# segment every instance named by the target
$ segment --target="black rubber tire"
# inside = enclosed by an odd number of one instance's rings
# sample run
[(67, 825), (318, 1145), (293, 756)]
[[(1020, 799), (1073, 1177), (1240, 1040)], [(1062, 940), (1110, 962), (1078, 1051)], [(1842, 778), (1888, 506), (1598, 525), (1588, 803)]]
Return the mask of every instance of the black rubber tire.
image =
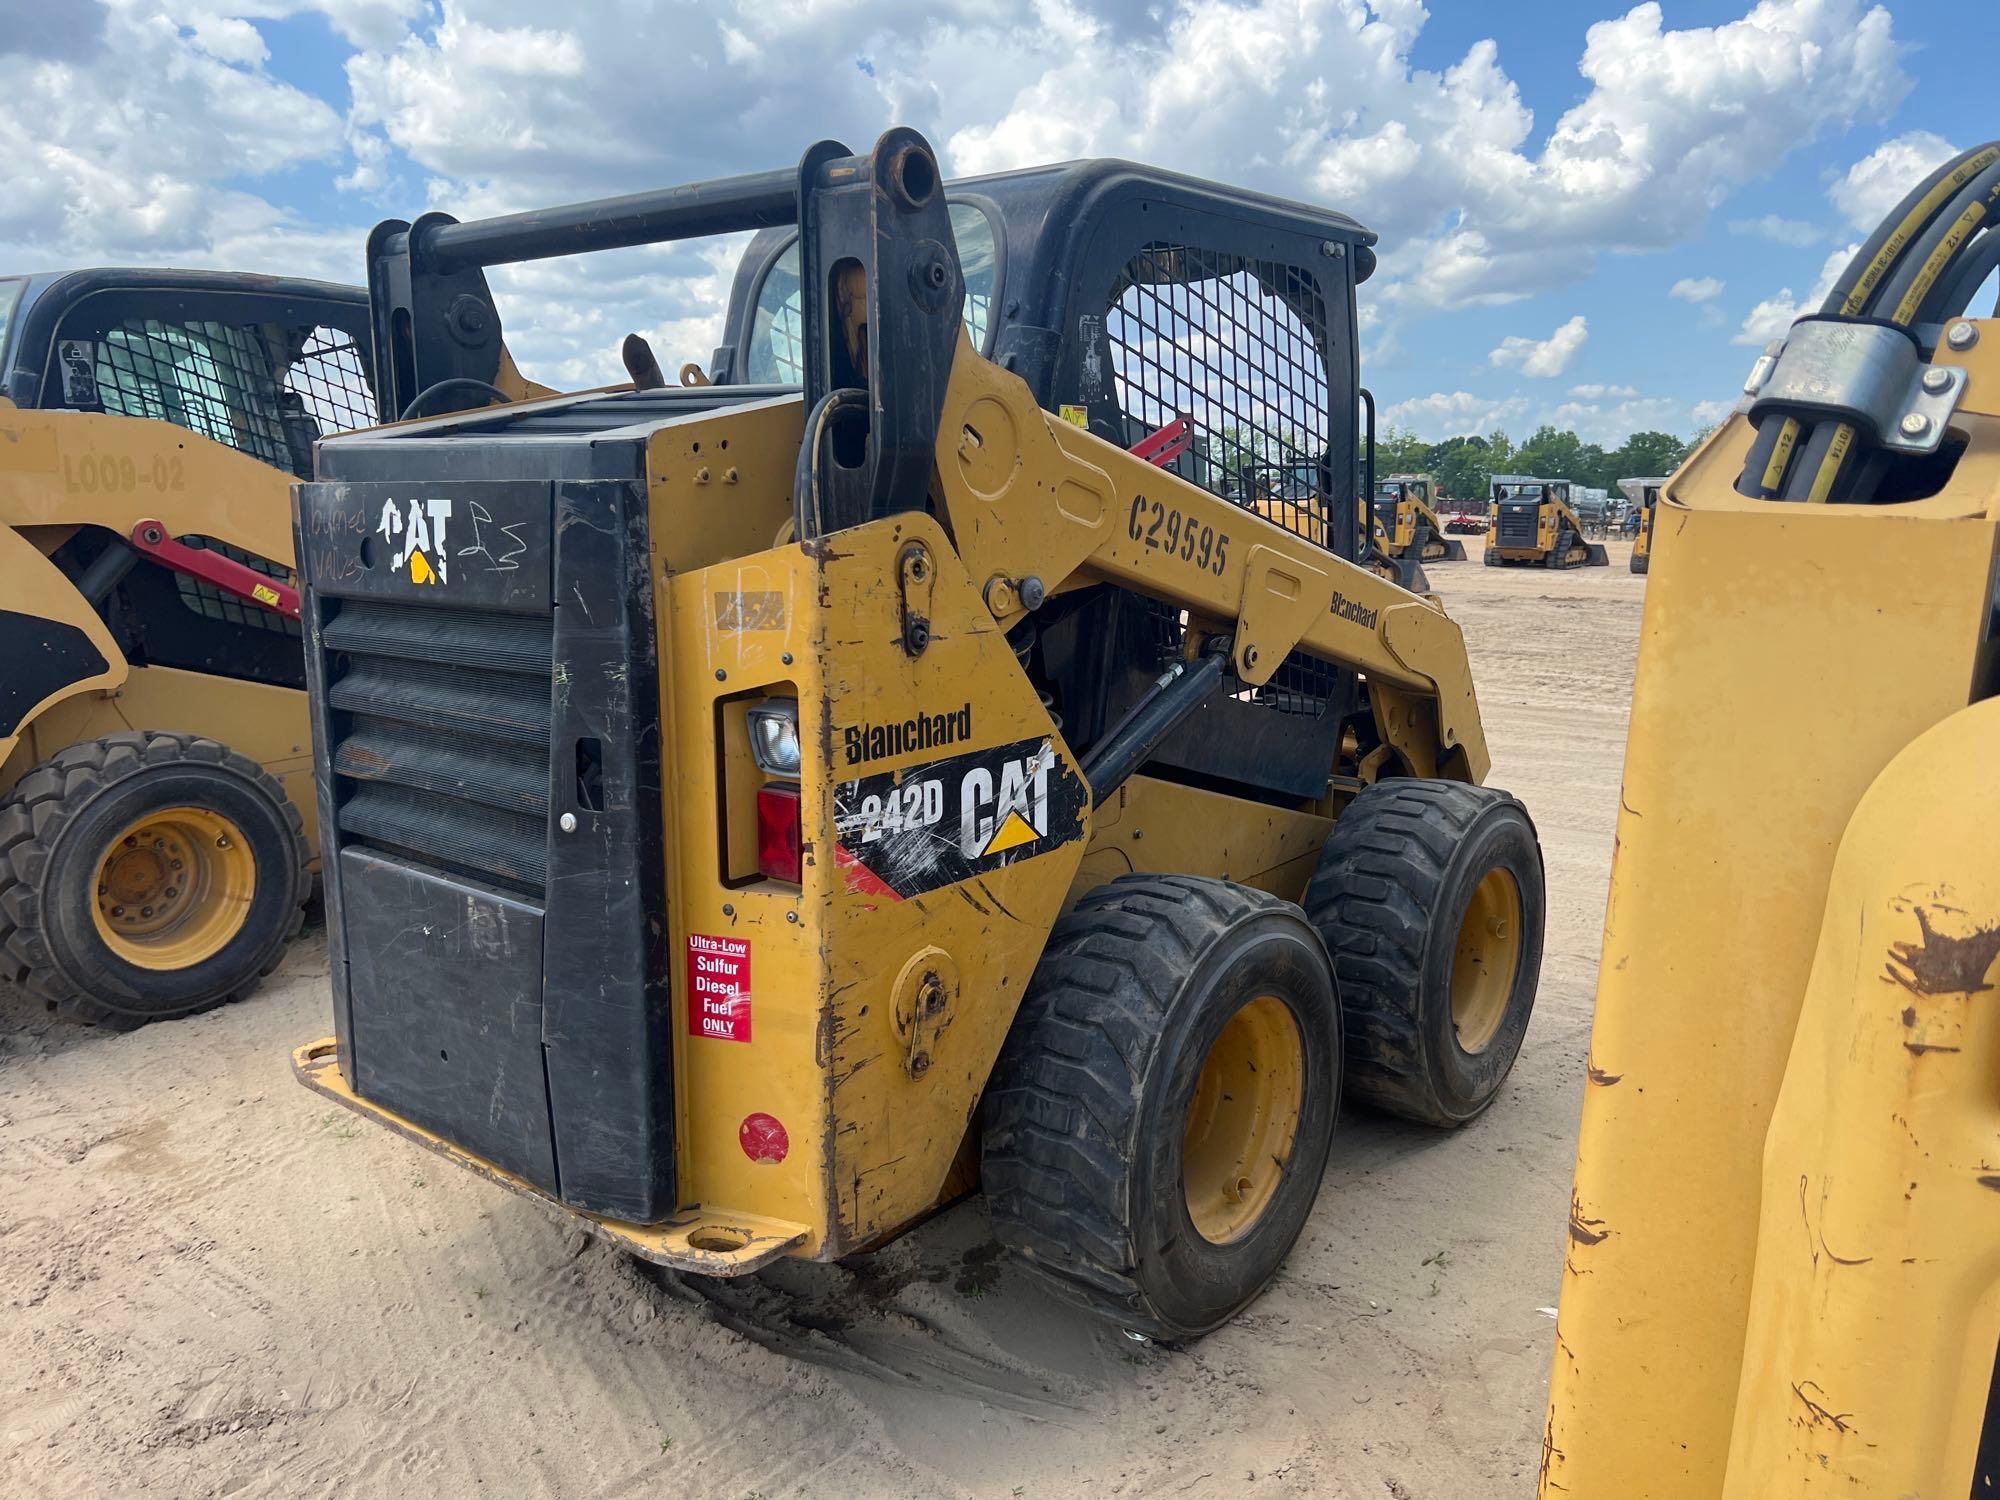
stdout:
[[(1531, 1017), (1542, 955), (1546, 904), (1544, 869), (1536, 831), (1522, 803), (1504, 791), (1457, 782), (1398, 778), (1376, 783), (1360, 792), (1336, 820), (1306, 894), (1306, 911), (1332, 953), (1346, 1029), (1347, 1086), (1353, 1098), (1411, 1120), (1447, 1127), (1465, 1124), (1489, 1106), (1514, 1063)], [(1481, 1051), (1469, 1054), (1460, 1045), (1451, 1014), (1450, 983), (1457, 937), (1475, 887), (1496, 864), (1512, 873), (1521, 898), (1522, 941), (1515, 976), (1497, 1031)]]
[[(1088, 894), (1055, 927), (1001, 1054), (985, 1104), (981, 1174), (997, 1239), (1102, 1317), (1124, 1329), (1169, 1342), (1187, 1342), (1221, 1325), (1263, 1290), (1297, 1239), (1319, 1191), (1339, 1104), (1342, 1026), (1333, 976), (1322, 942), (1298, 906), (1216, 878), (1137, 875), (1118, 878)], [(1267, 993), (1281, 999), (1298, 1025), (1304, 1049), (1301, 1113), (1286, 1171), (1261, 1216), (1238, 1239), (1221, 1246), (1201, 1237), (1189, 1215), (1180, 1167), (1188, 1106), (1209, 1047), (1243, 1002)]]
[(1498, 567), (1502, 565), (1502, 560), (1495, 549), (1487, 548), (1483, 555), (1484, 565), (1488, 567)]
[(1647, 575), (1649, 559), (1645, 556), (1635, 555), (1629, 559), (1629, 568), (1631, 573), (1638, 575)]
[[(183, 1017), (247, 995), (281, 962), (287, 943), (302, 927), (309, 883), (301, 817), (264, 768), (214, 740), (160, 730), (117, 733), (68, 747), (21, 779), (0, 809), (0, 975), (74, 1019), (125, 1031), (152, 1021)], [(257, 886), (242, 928), (219, 952), (182, 970), (149, 970), (122, 959), (102, 940), (93, 919), (96, 875), (105, 845), (122, 827), (149, 810), (186, 805), (209, 807), (225, 815), (243, 832), (256, 864)]]

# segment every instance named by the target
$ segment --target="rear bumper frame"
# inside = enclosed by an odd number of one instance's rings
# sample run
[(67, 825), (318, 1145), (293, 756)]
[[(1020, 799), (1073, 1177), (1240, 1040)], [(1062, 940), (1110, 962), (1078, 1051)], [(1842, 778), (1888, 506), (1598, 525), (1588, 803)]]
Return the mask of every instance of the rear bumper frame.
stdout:
[(400, 1115), (353, 1092), (338, 1065), (335, 1038), (328, 1037), (294, 1049), (291, 1062), (297, 1082), (332, 1101), (483, 1178), (533, 1200), (571, 1224), (643, 1260), (680, 1271), (725, 1277), (749, 1274), (782, 1257), (807, 1239), (807, 1227), (793, 1222), (699, 1206), (660, 1224), (633, 1223), (582, 1212), (560, 1203), (519, 1176), (465, 1150)]

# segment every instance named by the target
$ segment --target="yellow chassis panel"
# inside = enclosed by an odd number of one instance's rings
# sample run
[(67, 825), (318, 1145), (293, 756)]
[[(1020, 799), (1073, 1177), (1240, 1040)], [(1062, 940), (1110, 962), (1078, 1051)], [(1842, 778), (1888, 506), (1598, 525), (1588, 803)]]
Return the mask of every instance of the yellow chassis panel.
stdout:
[[(1992, 882), (1991, 708), (1967, 709), (2000, 685), (1990, 614), (2000, 565), (2000, 325), (1988, 323), (1975, 351), (1938, 357), (1976, 367), (1954, 424), (1970, 442), (1943, 494), (1895, 505), (1811, 505), (1746, 499), (1733, 491), (1753, 434), (1740, 414), (1713, 435), (1666, 487), (1652, 517), (1651, 560), (1579, 1142), (1540, 1489), (1544, 1496), (1642, 1496), (1674, 1500), (1803, 1494), (1965, 1495), (1967, 1481), (1918, 1480), (1931, 1439), (1963, 1442), (1974, 1396), (1983, 1404), (2000, 1326), (1986, 1168), (1996, 1134), (1989, 1021), (1973, 1022), (1959, 992), (1993, 984), (1975, 973), (1921, 998), (1896, 978), (1938, 933), (2000, 924)], [(1936, 747), (1955, 744), (1958, 775), (1946, 774)]]

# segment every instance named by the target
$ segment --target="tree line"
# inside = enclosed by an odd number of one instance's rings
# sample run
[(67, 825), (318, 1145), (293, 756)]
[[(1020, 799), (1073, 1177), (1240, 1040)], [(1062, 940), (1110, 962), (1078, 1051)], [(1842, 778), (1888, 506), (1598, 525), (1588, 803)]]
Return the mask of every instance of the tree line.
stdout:
[(1443, 495), (1458, 499), (1486, 498), (1495, 474), (1519, 474), (1566, 480), (1615, 493), (1619, 478), (1671, 475), (1702, 438), (1683, 439), (1660, 431), (1637, 431), (1612, 451), (1580, 439), (1576, 432), (1543, 425), (1517, 447), (1504, 431), (1428, 443), (1408, 431), (1391, 427), (1377, 438), (1376, 463), (1377, 476), (1403, 472), (1427, 472), (1434, 476)]

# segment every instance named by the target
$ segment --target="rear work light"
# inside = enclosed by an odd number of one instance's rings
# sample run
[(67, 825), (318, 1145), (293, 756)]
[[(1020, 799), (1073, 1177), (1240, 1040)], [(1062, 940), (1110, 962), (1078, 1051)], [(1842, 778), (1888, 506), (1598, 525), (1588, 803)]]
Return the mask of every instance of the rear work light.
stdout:
[(760, 769), (772, 776), (797, 778), (801, 771), (801, 755), (798, 732), (797, 700), (788, 698), (772, 698), (749, 709), (747, 717), (753, 756)]
[(757, 794), (757, 825), (758, 869), (764, 877), (796, 884), (802, 882), (802, 805), (800, 789), (795, 783), (772, 782), (759, 787)]

